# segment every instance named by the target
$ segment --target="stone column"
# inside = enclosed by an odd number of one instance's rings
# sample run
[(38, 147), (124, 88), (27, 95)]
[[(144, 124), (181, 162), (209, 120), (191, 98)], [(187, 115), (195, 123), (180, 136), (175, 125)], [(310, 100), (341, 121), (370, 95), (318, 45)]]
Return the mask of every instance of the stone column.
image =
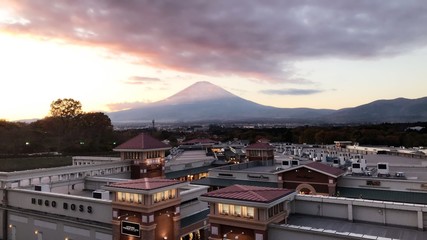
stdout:
[(112, 234), (113, 240), (120, 240), (121, 235), (120, 226), (120, 221), (114, 220), (112, 220)]
[(151, 224), (153, 225), (145, 226), (141, 226), (140, 231), (141, 229), (141, 235), (140, 239), (155, 239), (155, 232), (157, 225), (158, 224)]
[(173, 216), (173, 229), (174, 227), (173, 231), (174, 239), (179, 239), (180, 233), (180, 222), (181, 216), (179, 215), (175, 215), (177, 216)]
[(417, 211), (418, 227), (418, 229), (422, 231), (424, 226), (422, 225), (424, 224), (423, 213), (420, 209), (419, 211)]
[(352, 205), (350, 202), (348, 205), (348, 220), (352, 222), (353, 220), (353, 210)]

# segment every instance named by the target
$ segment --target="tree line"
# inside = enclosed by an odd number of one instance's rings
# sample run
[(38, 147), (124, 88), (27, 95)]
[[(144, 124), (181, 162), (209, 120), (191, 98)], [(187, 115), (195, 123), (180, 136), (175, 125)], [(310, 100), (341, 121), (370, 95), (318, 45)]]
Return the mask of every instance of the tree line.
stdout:
[(16, 155), (32, 153), (49, 153), (100, 152), (111, 151), (114, 145), (115, 138), (112, 123), (108, 116), (100, 112), (90, 112), (86, 113), (82, 111), (82, 107), (80, 102), (73, 99), (59, 99), (52, 102), (49, 116), (31, 123), (11, 122), (0, 120), (0, 154), (5, 155)]
[[(257, 129), (229, 128), (223, 128), (215, 125), (211, 126), (208, 135), (213, 136), (218, 136), (220, 140), (224, 140), (236, 138), (249, 140), (253, 142), (260, 138), (266, 138), (274, 142), (304, 143), (311, 144), (332, 144), (338, 140), (346, 140), (356, 142), (362, 145), (402, 146), (407, 147), (412, 147), (427, 146), (427, 122), (420, 122), (418, 123), (388, 123), (367, 125), (347, 126), (303, 126), (292, 128), (279, 128)], [(413, 129), (414, 126), (421, 127), (421, 129)]]
[[(174, 130), (158, 130), (150, 129), (146, 130), (132, 129), (124, 131), (115, 131), (108, 116), (100, 112), (82, 112), (81, 102), (71, 99), (59, 99), (52, 102), (49, 116), (31, 123), (11, 122), (0, 120), (0, 155), (19, 155), (37, 153), (89, 154), (112, 153), (112, 149), (121, 143), (133, 137), (142, 131), (147, 131), (156, 138), (160, 140), (169, 140), (172, 146), (179, 145), (177, 138), (184, 138), (188, 140), (195, 138), (209, 138), (224, 142), (237, 138), (254, 142), (260, 138), (266, 138), (274, 142), (304, 143), (311, 144), (332, 144), (337, 140), (348, 140), (365, 145), (379, 145), (412, 147), (427, 146), (427, 122), (419, 123), (398, 123), (394, 124), (388, 123), (373, 125), (345, 126), (303, 126), (292, 128), (274, 128), (252, 129), (225, 127), (218, 125), (211, 125), (207, 131), (189, 133), (180, 129)], [(422, 127), (414, 130), (414, 126)]]

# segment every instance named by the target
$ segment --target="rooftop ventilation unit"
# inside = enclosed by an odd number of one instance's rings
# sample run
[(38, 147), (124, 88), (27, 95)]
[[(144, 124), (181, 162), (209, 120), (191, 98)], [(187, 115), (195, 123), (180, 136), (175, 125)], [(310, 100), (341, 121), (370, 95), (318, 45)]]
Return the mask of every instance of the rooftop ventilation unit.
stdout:
[(389, 173), (389, 167), (388, 163), (380, 162), (377, 165), (378, 172), (378, 176), (387, 176), (391, 175)]
[(339, 167), (344, 164), (341, 164), (340, 159), (335, 158), (334, 160), (333, 158), (333, 162), (332, 166), (335, 167)]
[(50, 192), (50, 188), (49, 185), (35, 185), (34, 188), (35, 191), (48, 192)]
[(292, 164), (291, 160), (283, 160), (281, 164), (281, 168), (286, 169), (292, 167)]
[(101, 190), (97, 190), (92, 192), (92, 197), (98, 199), (109, 200), (109, 191)]
[(297, 166), (299, 166), (299, 160), (291, 160), (291, 163), (292, 167)]
[(363, 169), (361, 164), (359, 163), (352, 163), (351, 167), (352, 171), (352, 173), (360, 174), (363, 173)]

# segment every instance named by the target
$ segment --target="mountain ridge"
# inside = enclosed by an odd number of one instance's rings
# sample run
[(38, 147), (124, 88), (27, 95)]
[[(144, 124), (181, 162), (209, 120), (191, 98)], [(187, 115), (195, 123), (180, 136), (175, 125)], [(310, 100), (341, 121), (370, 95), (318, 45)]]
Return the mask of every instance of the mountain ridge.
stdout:
[(427, 98), (412, 99), (400, 98), (389, 100), (379, 100), (351, 108), (345, 108), (337, 110), (327, 109), (297, 108), (281, 108), (263, 105), (252, 101), (241, 98), (209, 82), (203, 81), (194, 84), (165, 99), (136, 108), (125, 110), (107, 113), (113, 122), (124, 122), (128, 121), (141, 122), (148, 122), (154, 120), (161, 122), (182, 122), (213, 121), (247, 121), (265, 119), (280, 121), (298, 121), (302, 123), (363, 123), (413, 121), (427, 120)]

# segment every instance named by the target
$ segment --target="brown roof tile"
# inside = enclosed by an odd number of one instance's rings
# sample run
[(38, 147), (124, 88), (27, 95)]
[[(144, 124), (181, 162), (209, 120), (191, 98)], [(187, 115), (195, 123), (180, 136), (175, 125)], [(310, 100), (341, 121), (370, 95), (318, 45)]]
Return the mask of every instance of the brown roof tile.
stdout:
[(268, 143), (262, 142), (257, 142), (255, 143), (250, 145), (245, 148), (250, 150), (252, 149), (255, 150), (261, 149), (262, 150), (274, 149), (274, 147)]
[(116, 147), (114, 150), (129, 149), (147, 150), (152, 149), (157, 149), (170, 148), (170, 146), (164, 143), (145, 133), (142, 133)]
[(338, 177), (345, 173), (345, 171), (341, 169), (334, 167), (318, 162), (312, 162), (301, 166), (304, 166), (316, 171), (323, 172), (333, 176)]
[(108, 185), (110, 187), (122, 188), (126, 189), (145, 190), (151, 190), (155, 189), (169, 186), (181, 183), (180, 181), (168, 179), (158, 178), (142, 178), (140, 179), (127, 181), (123, 182), (119, 182)]
[(275, 188), (263, 187), (244, 185), (233, 185), (231, 186), (214, 191), (203, 194), (202, 196), (227, 199), (256, 202), (268, 203), (285, 196), (295, 191), (294, 190)]

